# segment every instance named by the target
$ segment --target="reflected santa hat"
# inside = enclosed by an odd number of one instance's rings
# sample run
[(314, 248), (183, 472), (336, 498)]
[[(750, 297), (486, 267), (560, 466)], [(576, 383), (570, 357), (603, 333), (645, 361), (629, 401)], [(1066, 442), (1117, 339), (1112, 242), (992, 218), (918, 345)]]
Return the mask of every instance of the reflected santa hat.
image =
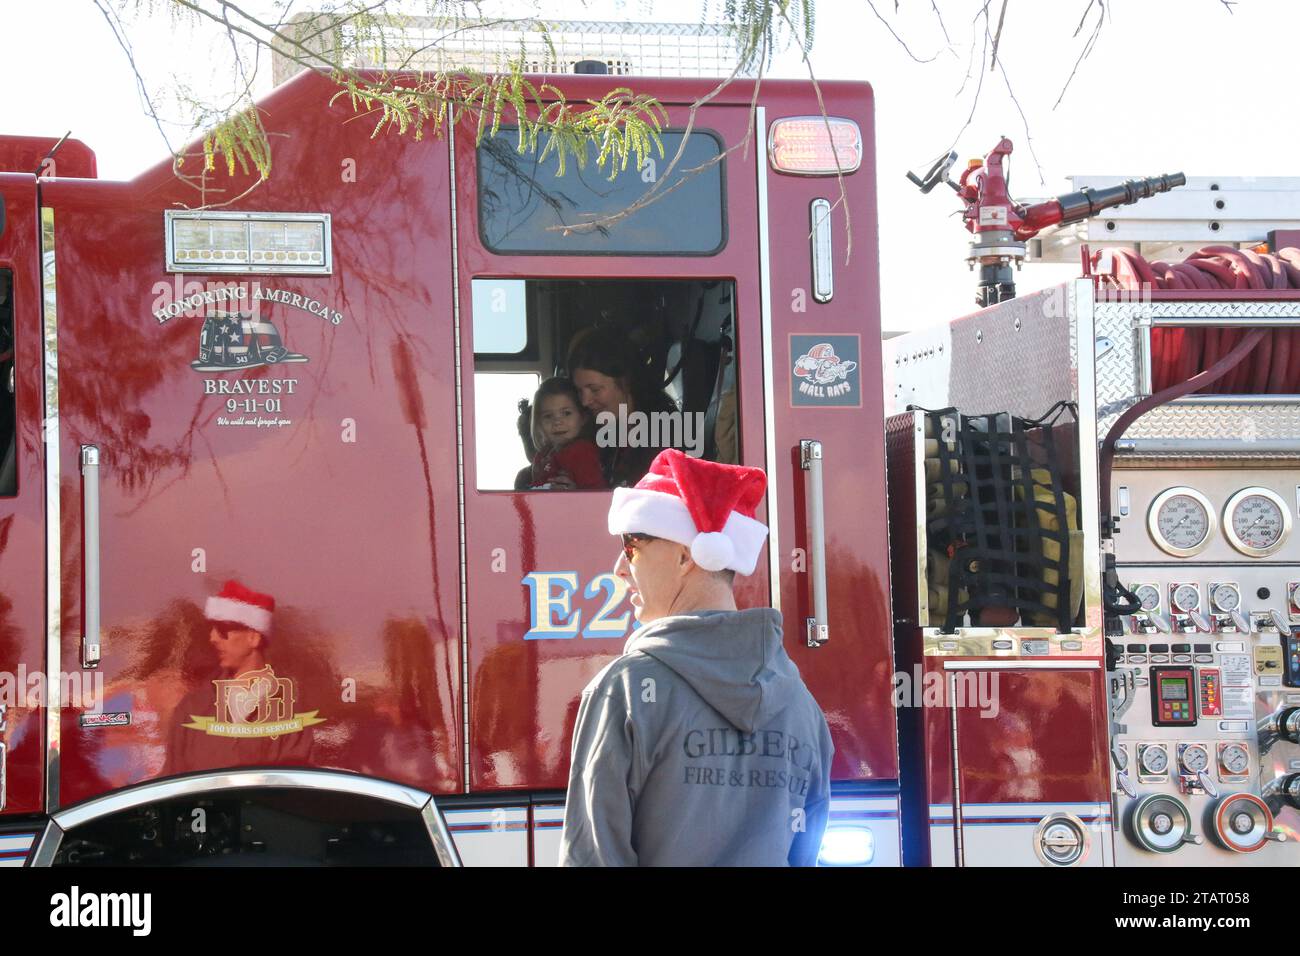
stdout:
[(666, 449), (656, 457), (647, 474), (632, 488), (615, 488), (608, 516), (608, 529), (611, 534), (643, 533), (689, 546), (693, 560), (704, 569), (714, 571), (729, 569), (745, 575), (753, 573), (769, 530), (753, 516), (765, 493), (767, 479), (762, 469), (724, 464), (693, 458), (676, 449)]
[(241, 624), (266, 636), (270, 634), (275, 603), (274, 597), (251, 590), (235, 580), (226, 581), (218, 595), (208, 598), (205, 608), (205, 616), (208, 620)]

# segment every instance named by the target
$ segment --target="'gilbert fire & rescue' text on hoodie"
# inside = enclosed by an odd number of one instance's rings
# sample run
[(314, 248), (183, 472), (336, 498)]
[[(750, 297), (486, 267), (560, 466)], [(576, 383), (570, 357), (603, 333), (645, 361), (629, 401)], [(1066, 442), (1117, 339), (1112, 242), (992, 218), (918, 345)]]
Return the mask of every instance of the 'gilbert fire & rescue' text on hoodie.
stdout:
[(712, 865), (753, 866), (815, 865), (828, 818), (833, 746), (825, 718), (782, 645), (781, 614), (767, 607), (736, 611), (704, 611), (662, 618), (634, 632), (623, 652), (584, 689), (577, 716), (560, 857), (560, 865)]

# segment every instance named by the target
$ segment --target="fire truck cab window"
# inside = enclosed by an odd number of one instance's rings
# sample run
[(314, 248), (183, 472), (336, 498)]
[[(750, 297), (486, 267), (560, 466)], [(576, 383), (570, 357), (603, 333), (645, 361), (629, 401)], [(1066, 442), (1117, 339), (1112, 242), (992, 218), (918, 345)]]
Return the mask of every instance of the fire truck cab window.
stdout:
[[(693, 132), (673, 171), (667, 171), (682, 142), (682, 132), (662, 133), (663, 155), (652, 149), (637, 169), (634, 158), (610, 180), (610, 166), (598, 167), (594, 144), (582, 168), (569, 156), (563, 176), (558, 176), (558, 155), (553, 152), (541, 161), (539, 152), (517, 153), (517, 137), (503, 128), (496, 137), (486, 137), (478, 150), (478, 210), (483, 244), (496, 253), (566, 255), (715, 255), (726, 243), (724, 163), (720, 138), (710, 132)], [(616, 222), (586, 231), (565, 232), (565, 227), (623, 212), (639, 199), (665, 174), (669, 180), (662, 185), (660, 197)]]
[(12, 272), (0, 269), (0, 497), (11, 497), (17, 494), (17, 448), (15, 378), (14, 326), (12, 300)]
[(474, 442), (478, 490), (601, 490), (638, 481), (659, 449), (674, 446), (694, 456), (733, 463), (739, 461), (734, 318), (734, 282), (726, 279), (604, 280), (483, 278), (473, 280)]

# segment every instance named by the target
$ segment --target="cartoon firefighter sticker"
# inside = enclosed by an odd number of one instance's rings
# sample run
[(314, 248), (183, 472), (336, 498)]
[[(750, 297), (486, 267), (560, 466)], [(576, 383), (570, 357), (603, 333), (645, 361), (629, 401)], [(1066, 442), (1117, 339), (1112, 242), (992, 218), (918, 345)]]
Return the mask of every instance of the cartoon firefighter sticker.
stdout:
[(823, 336), (793, 335), (792, 340), (792, 355), (797, 355), (792, 367), (795, 389), (793, 395), (795, 405), (860, 405), (853, 373), (858, 369), (859, 342), (856, 336)]
[(818, 385), (828, 385), (836, 381), (846, 380), (848, 373), (857, 368), (857, 363), (852, 361), (842, 361), (835, 353), (834, 347), (829, 343), (817, 343), (796, 361), (794, 374), (799, 377), (809, 378)]
[(308, 362), (307, 356), (289, 351), (274, 323), (245, 313), (219, 313), (206, 317), (200, 331), (198, 357), (190, 366), (198, 372), (220, 372), (267, 365)]

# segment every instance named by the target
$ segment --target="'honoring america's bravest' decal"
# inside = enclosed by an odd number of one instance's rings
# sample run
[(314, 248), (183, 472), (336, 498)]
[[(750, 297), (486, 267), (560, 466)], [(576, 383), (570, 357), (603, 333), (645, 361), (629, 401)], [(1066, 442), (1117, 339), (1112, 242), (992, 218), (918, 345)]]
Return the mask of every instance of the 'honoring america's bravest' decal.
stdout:
[[(246, 370), (310, 362), (308, 355), (291, 350), (285, 338), (291, 331), (293, 310), (302, 311), (336, 328), (345, 320), (341, 312), (308, 295), (283, 289), (265, 288), (258, 281), (200, 282), (177, 275), (169, 282), (155, 283), (152, 315), (161, 326), (178, 318), (199, 318), (197, 357), (190, 362), (191, 369), (200, 373), (219, 373), (218, 377), (204, 378), (203, 396), (221, 396), (219, 405), (203, 421), (220, 427), (281, 428), (294, 425), (292, 401), (300, 383), (298, 379), (231, 375)], [(285, 308), (289, 315), (277, 314), (275, 322), (268, 314), (271, 304)]]

